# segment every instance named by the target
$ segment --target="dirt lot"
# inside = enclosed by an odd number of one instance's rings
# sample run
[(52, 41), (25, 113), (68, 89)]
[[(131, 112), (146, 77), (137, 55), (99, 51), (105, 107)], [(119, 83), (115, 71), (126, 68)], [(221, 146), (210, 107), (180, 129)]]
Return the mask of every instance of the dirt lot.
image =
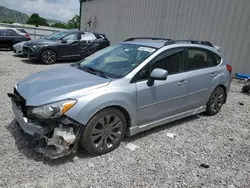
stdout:
[[(209, 187), (250, 187), (250, 96), (240, 93), (241, 88), (241, 84), (232, 84), (231, 91), (228, 97), (227, 104), (223, 106), (222, 110), (218, 115), (211, 117), (203, 115), (192, 117), (166, 125), (160, 127), (135, 136), (131, 138), (126, 138), (118, 149), (106, 155), (95, 157), (89, 155), (83, 151), (78, 152), (76, 157), (71, 156), (52, 161), (45, 159), (40, 155), (34, 152), (28, 136), (25, 136), (16, 124), (12, 114), (10, 101), (6, 94), (8, 92), (12, 92), (14, 84), (23, 78), (31, 74), (52, 66), (41, 65), (22, 58), (12, 56), (12, 52), (0, 52), (0, 99), (1, 113), (0, 120), (1, 124), (0, 129), (0, 187), (88, 187)], [(133, 151), (125, 147), (129, 143), (139, 146)], [(167, 133), (174, 133), (178, 135), (173, 138), (167, 136)], [(239, 105), (240, 101), (244, 105)], [(61, 66), (59, 64), (53, 66)]]

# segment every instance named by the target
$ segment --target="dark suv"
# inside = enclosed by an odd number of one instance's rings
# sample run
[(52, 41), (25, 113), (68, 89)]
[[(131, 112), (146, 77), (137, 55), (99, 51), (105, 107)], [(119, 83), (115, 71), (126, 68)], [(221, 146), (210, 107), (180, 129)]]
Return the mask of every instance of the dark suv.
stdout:
[(24, 41), (27, 41), (31, 39), (25, 36), (20, 35), (14, 31), (10, 29), (0, 29), (0, 48), (5, 48), (12, 49), (12, 46), (17, 43)]
[(40, 60), (45, 64), (52, 64), (59, 60), (68, 60), (81, 59), (86, 57), (110, 45), (109, 41), (104, 34), (100, 34), (96, 33), (81, 31), (63, 31), (47, 37), (43, 39), (36, 40), (25, 43), (23, 47), (23, 54), (26, 55), (30, 59)]

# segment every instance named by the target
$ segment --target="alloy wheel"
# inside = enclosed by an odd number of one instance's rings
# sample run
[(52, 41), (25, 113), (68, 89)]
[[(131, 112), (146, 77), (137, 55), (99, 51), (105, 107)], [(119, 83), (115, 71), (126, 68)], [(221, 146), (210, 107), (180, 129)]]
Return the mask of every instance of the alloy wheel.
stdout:
[(54, 63), (55, 59), (55, 54), (52, 54), (54, 53), (48, 51), (48, 53), (47, 51), (44, 55), (43, 54), (44, 60), (47, 64), (51, 64)]
[(211, 111), (216, 112), (218, 112), (223, 104), (224, 100), (224, 91), (221, 89), (217, 89), (213, 94), (211, 100), (211, 106), (210, 104)]
[(118, 116), (114, 115), (106, 115), (97, 122), (92, 130), (91, 137), (91, 141), (93, 146), (100, 151), (109, 149), (113, 146), (117, 144), (122, 136), (123, 127), (121, 119)]

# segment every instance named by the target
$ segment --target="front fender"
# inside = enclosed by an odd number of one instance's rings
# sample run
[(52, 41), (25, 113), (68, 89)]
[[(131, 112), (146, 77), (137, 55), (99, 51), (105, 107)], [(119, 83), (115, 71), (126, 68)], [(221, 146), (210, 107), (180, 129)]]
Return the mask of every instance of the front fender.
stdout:
[[(131, 126), (136, 126), (137, 122), (136, 98), (135, 94), (126, 93), (122, 92), (113, 92), (115, 93), (110, 93), (102, 94), (98, 96), (95, 96), (99, 94), (97, 93), (96, 93), (90, 96), (92, 99), (90, 100), (88, 99), (81, 100), (77, 102), (80, 103), (75, 105), (77, 106), (72, 108), (74, 109), (67, 111), (66, 115), (72, 118), (78, 122), (86, 126), (89, 121), (96, 113), (105, 108), (113, 106), (117, 106), (121, 107), (127, 111), (129, 115), (131, 122)], [(89, 96), (86, 96), (87, 99)]]

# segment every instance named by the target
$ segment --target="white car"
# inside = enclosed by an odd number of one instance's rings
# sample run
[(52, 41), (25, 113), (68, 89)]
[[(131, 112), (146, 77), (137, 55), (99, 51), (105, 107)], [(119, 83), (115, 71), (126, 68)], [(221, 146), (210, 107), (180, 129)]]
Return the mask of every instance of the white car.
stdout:
[(22, 41), (24, 42), (20, 42), (13, 45), (13, 52), (17, 55), (23, 55), (22, 48), (23, 50), (23, 44), (27, 41)]

